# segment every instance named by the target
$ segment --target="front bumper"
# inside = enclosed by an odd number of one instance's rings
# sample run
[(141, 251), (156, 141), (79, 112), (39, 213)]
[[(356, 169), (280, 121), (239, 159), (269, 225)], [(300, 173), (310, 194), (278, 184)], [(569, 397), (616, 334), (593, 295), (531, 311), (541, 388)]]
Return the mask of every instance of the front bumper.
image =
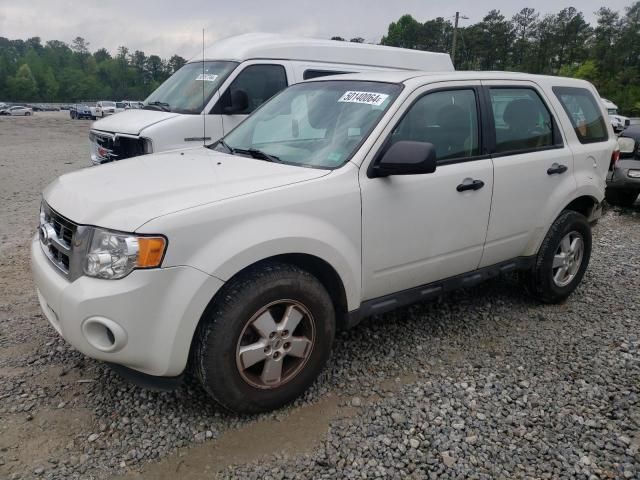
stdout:
[(87, 356), (103, 361), (116, 364), (153, 376), (174, 377), (182, 373), (186, 365), (194, 331), (208, 303), (223, 284), (220, 280), (188, 266), (184, 266), (147, 270), (136, 270), (121, 280), (102, 280), (84, 276), (70, 282), (60, 274), (45, 255), (36, 236), (32, 241), (31, 256), (32, 271), (42, 311), (56, 331), (68, 342)]

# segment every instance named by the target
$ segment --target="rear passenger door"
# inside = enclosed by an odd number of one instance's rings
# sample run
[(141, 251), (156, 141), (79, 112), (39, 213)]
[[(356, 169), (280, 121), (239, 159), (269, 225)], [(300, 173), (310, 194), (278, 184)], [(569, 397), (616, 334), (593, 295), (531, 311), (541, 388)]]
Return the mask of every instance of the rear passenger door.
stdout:
[(545, 235), (549, 225), (549, 219), (557, 210), (559, 205), (566, 205), (576, 190), (573, 157), (557, 121), (558, 113), (551, 107), (551, 103), (540, 88), (532, 82), (518, 81), (483, 81), (484, 105), (488, 113), (490, 150), (494, 167), (493, 197), (490, 218), (481, 266), (489, 266), (515, 257), (532, 255), (537, 251), (539, 240)]

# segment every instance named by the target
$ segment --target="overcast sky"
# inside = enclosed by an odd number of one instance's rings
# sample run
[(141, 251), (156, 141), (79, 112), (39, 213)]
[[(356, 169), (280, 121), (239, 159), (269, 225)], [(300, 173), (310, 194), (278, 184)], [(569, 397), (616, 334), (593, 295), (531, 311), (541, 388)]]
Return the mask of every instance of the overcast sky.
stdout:
[(188, 59), (198, 54), (201, 43), (202, 27), (205, 31), (207, 45), (230, 35), (248, 32), (265, 32), (284, 33), (323, 38), (339, 35), (345, 38), (362, 37), (368, 42), (378, 42), (390, 23), (408, 12), (421, 22), (438, 16), (451, 17), (458, 11), (469, 17), (462, 25), (479, 21), (492, 8), (500, 9), (505, 16), (510, 17), (523, 7), (533, 7), (542, 13), (556, 12), (571, 4), (582, 11), (589, 22), (594, 22), (594, 12), (604, 5), (622, 12), (633, 0), (585, 0), (570, 2), (563, 0), (493, 0), (482, 2), (475, 0), (267, 0), (82, 0), (78, 1), (46, 0), (0, 0), (0, 35), (12, 39), (40, 36), (44, 41), (55, 39), (70, 42), (75, 36), (81, 36), (88, 40), (92, 51), (102, 47), (114, 52), (120, 44), (132, 50), (142, 50), (148, 55), (153, 54), (168, 57), (176, 53)]

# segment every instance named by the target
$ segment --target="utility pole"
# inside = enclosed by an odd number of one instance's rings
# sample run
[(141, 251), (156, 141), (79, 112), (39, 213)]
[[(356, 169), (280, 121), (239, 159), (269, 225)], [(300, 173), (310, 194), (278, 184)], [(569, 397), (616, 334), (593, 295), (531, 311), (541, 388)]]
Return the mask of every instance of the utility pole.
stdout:
[(456, 11), (455, 18), (453, 36), (452, 44), (452, 48), (451, 52), (452, 62), (454, 62), (454, 67), (455, 65), (455, 57), (457, 42), (457, 38), (458, 28), (460, 13)]
[(461, 17), (460, 12), (456, 12), (455, 17), (453, 36), (451, 53), (452, 61), (455, 67), (455, 57), (457, 44), (458, 28), (460, 19), (466, 20), (470, 18), (463, 15)]

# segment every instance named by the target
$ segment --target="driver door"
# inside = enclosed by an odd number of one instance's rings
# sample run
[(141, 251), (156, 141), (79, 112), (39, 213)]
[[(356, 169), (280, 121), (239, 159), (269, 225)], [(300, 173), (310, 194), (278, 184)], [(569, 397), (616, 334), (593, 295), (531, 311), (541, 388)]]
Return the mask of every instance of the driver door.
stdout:
[[(456, 82), (446, 89), (422, 88), (412, 94), (391, 122), (368, 160), (373, 161), (391, 144), (398, 141), (412, 141), (433, 143), (437, 154), (437, 167), (435, 173), (414, 175), (399, 175), (382, 178), (369, 178), (367, 174), (367, 159), (361, 169), (360, 177), (362, 200), (363, 256), (363, 300), (368, 300), (433, 282), (477, 269), (482, 257), (490, 211), (493, 183), (493, 167), (491, 159), (483, 151), (479, 104), (480, 94), (479, 82)], [(482, 182), (482, 187), (475, 189), (461, 188), (475, 181)]]
[(220, 96), (219, 100), (213, 108), (212, 113), (221, 115), (224, 136), (228, 133), (258, 107), (274, 95), (288, 86), (286, 67), (282, 64), (262, 63), (257, 63), (246, 66), (233, 78)]

